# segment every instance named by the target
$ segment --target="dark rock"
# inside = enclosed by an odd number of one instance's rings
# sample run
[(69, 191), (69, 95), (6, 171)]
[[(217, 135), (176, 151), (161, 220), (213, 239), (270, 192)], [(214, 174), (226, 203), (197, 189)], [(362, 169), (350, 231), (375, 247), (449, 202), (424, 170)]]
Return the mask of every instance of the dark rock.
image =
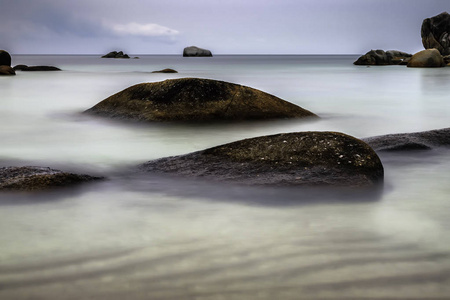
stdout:
[(442, 55), (450, 55), (450, 16), (446, 11), (440, 14), (433, 17), (424, 19), (422, 24), (421, 31), (422, 42), (425, 49), (429, 49), (434, 48), (438, 50)]
[(195, 46), (192, 46), (184, 48), (183, 53), (183, 57), (212, 57), (212, 54), (210, 50), (199, 48)]
[(118, 51), (120, 52), (114, 51), (113, 51), (101, 57), (104, 58), (131, 58), (128, 55), (123, 53), (123, 51)]
[(269, 94), (249, 87), (221, 81), (193, 78), (184, 78), (167, 80), (160, 82), (137, 84), (109, 97), (86, 111), (88, 113), (114, 118), (143, 121), (190, 121), (194, 122), (228, 120), (241, 120), (283, 118), (317, 117), (316, 115), (300, 107)]
[(11, 58), (10, 54), (6, 51), (4, 50), (0, 50), (0, 66), (3, 65), (7, 66), (11, 66)]
[(365, 143), (360, 140), (342, 133), (330, 132), (298, 132), (292, 133), (280, 134), (247, 139), (184, 155), (164, 158), (148, 162), (142, 165), (141, 169), (146, 172), (165, 173), (181, 176), (192, 177), (201, 177), (208, 180), (229, 181), (251, 185), (269, 185), (302, 186), (327, 185), (355, 187), (371, 186), (383, 180), (384, 172), (382, 164), (376, 153)]
[(446, 66), (446, 65), (441, 55), (437, 49), (426, 49), (414, 54), (411, 58), (407, 64), (407, 67), (442, 67)]
[(386, 51), (378, 49), (380, 50), (372, 50), (363, 55), (357, 59), (354, 63), (356, 65), (397, 65), (402, 63), (406, 59), (412, 56), (412, 55), (408, 53), (395, 50), (390, 50)]
[(60, 71), (62, 70), (58, 68), (53, 66), (30, 66), (22, 65), (18, 65), (13, 68), (13, 69), (17, 71)]
[(166, 69), (165, 69), (157, 71), (153, 71), (152, 73), (178, 73), (177, 71), (173, 69), (168, 68)]
[(447, 65), (450, 64), (450, 55), (445, 55), (447, 56), (443, 56), (444, 63)]
[(0, 168), (0, 190), (5, 191), (32, 191), (47, 190), (53, 188), (69, 186), (86, 182), (102, 179), (103, 178), (86, 175), (80, 175), (42, 167), (37, 167), (28, 166), (24, 167), (4, 167)]
[(5, 65), (0, 65), (0, 76), (3, 75), (14, 75), (16, 74), (14, 70), (14, 69), (9, 66)]
[(450, 128), (412, 133), (392, 134), (373, 137), (362, 139), (376, 151), (401, 151), (424, 150), (434, 149), (438, 147), (450, 147)]

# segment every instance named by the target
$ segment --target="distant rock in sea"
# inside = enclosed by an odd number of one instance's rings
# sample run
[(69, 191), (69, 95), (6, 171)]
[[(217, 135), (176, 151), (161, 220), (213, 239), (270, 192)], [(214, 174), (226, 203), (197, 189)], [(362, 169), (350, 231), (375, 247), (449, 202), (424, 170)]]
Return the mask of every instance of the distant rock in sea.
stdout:
[(210, 50), (199, 48), (195, 46), (192, 46), (184, 48), (183, 55), (183, 57), (212, 57), (212, 54)]
[(87, 175), (79, 175), (77, 174), (64, 172), (44, 167), (25, 166), (27, 167), (4, 167), (0, 168), (0, 191), (34, 191), (47, 190), (62, 187), (70, 186), (86, 182), (102, 179), (101, 177), (95, 177)]
[(0, 66), (11, 66), (11, 58), (10, 54), (6, 51), (4, 50), (0, 50)]
[(450, 147), (450, 128), (445, 128), (443, 129), (410, 133), (392, 134), (373, 137), (362, 139), (364, 141), (376, 151), (403, 151), (424, 150), (428, 150), (440, 147)]
[(411, 57), (413, 55), (408, 53), (400, 51), (394, 50), (390, 50), (386, 51), (378, 49), (380, 50), (372, 50), (361, 56), (353, 63), (356, 65), (396, 65), (400, 64)]
[(104, 58), (124, 58), (126, 59), (131, 58), (127, 55), (129, 54), (124, 54), (123, 51), (118, 51), (120, 52), (114, 51), (113, 51), (101, 57)]
[(178, 73), (176, 70), (168, 68), (165, 69), (157, 71), (153, 71), (152, 73)]
[(33, 66), (21, 65), (17, 65), (12, 68), (16, 71), (60, 71), (62, 70), (58, 68), (53, 66)]
[(434, 48), (438, 50), (442, 55), (450, 55), (450, 16), (446, 11), (440, 14), (433, 17), (424, 19), (422, 24), (421, 31), (422, 43), (425, 49), (429, 49)]
[(170, 174), (190, 178), (200, 177), (205, 180), (220, 181), (229, 181), (247, 185), (305, 186), (333, 186), (362, 187), (373, 186), (383, 181), (384, 171), (381, 161), (377, 155), (367, 144), (360, 140), (342, 133), (332, 132), (297, 132), (250, 138), (184, 155), (164, 158), (148, 162), (142, 165), (141, 169), (146, 172)]
[(86, 113), (113, 118), (142, 121), (179, 121), (196, 122), (230, 120), (244, 120), (286, 118), (318, 117), (311, 112), (277, 97), (253, 88), (227, 82), (207, 79), (191, 78), (167, 80), (160, 82), (137, 84), (113, 95), (87, 110)]
[(12, 75), (16, 75), (15, 71), (14, 70), (14, 69), (9, 66), (5, 65), (0, 65), (0, 76), (3, 75), (8, 75), (6, 76)]
[(407, 65), (407, 67), (445, 67), (446, 65), (440, 53), (437, 49), (427, 49), (419, 52), (413, 55), (409, 61)]

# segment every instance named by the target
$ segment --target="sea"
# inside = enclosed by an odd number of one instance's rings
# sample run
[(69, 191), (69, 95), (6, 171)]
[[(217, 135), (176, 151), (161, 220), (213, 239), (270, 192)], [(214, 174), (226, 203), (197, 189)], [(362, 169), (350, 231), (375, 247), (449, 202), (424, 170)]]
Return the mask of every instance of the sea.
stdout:
[[(13, 65), (52, 65), (63, 69), (58, 72), (17, 72), (16, 76), (0, 76), (0, 166), (40, 166), (78, 173), (105, 176), (106, 180), (73, 188), (37, 193), (1, 193), (0, 198), (0, 299), (71, 300), (199, 299), (204, 300), (251, 299), (450, 299), (450, 149), (411, 152), (379, 153), (385, 169), (384, 185), (380, 191), (317, 192), (302, 188), (252, 187), (200, 179), (138, 174), (136, 167), (149, 160), (188, 153), (246, 138), (272, 134), (303, 131), (338, 131), (360, 138), (387, 134), (423, 131), (450, 127), (450, 68), (423, 69), (400, 66), (354, 66), (357, 55), (219, 55), (209, 58), (186, 58), (176, 55), (139, 55), (139, 59), (103, 59), (98, 55), (75, 56), (59, 55), (12, 55)], [(166, 123), (147, 124), (117, 121), (81, 113), (109, 96), (134, 84), (186, 77), (216, 79), (252, 87), (274, 95), (316, 113), (321, 118), (314, 120), (306, 119), (186, 124)], [(151, 73), (166, 68), (178, 70), (175, 74)]]

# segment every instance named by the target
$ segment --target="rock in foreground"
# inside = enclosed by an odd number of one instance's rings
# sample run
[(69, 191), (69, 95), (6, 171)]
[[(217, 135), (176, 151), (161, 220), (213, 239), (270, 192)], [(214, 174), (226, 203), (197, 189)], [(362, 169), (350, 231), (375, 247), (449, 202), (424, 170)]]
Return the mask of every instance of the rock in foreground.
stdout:
[(0, 66), (4, 65), (5, 66), (11, 66), (11, 58), (10, 54), (6, 51), (4, 50), (0, 50)]
[(407, 59), (413, 55), (408, 53), (395, 50), (389, 50), (385, 52), (384, 50), (371, 50), (357, 59), (354, 63), (356, 65), (396, 65), (400, 64)]
[(183, 55), (183, 57), (212, 57), (212, 54), (210, 50), (199, 48), (195, 46), (192, 46), (184, 48)]
[(423, 50), (414, 54), (409, 61), (407, 65), (407, 67), (428, 67), (426, 68), (435, 67), (445, 67), (446, 65), (440, 53), (437, 49), (426, 49), (428, 50)]
[(322, 185), (356, 187), (372, 186), (383, 180), (384, 172), (380, 159), (374, 151), (365, 143), (353, 137), (341, 133), (331, 132), (298, 132), (251, 138), (180, 156), (170, 157), (148, 162), (141, 166), (143, 170), (149, 172), (166, 173), (190, 177), (201, 177), (208, 180), (229, 181), (251, 185), (311, 186)]
[(33, 191), (46, 190), (54, 188), (69, 186), (100, 179), (102, 178), (85, 175), (80, 175), (42, 167), (4, 167), (0, 168), (0, 191)]
[(446, 11), (440, 14), (433, 17), (424, 19), (422, 24), (421, 31), (422, 42), (425, 49), (435, 48), (443, 55), (450, 55), (450, 16)]
[(86, 111), (87, 113), (114, 118), (142, 121), (187, 121), (194, 122), (228, 120), (241, 120), (283, 118), (317, 117), (316, 115), (300, 107), (269, 94), (252, 88), (226, 82), (206, 79), (190, 78), (167, 80), (160, 82), (137, 84), (109, 97)]
[(16, 74), (14, 70), (14, 69), (9, 66), (5, 65), (0, 65), (0, 75), (14, 75)]
[(403, 151), (424, 150), (428, 150), (439, 147), (450, 147), (450, 128), (412, 133), (392, 134), (373, 137), (362, 139), (376, 151)]

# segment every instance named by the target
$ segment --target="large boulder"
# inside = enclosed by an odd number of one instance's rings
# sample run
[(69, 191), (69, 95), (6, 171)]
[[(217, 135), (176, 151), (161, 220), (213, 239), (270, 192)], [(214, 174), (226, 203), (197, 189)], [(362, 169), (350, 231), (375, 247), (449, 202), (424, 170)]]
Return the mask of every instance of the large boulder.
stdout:
[(130, 58), (128, 54), (124, 54), (123, 51), (113, 51), (101, 57), (104, 58)]
[(220, 81), (195, 78), (184, 78), (167, 80), (160, 82), (137, 84), (109, 97), (86, 111), (87, 113), (114, 118), (143, 121), (194, 121), (244, 120), (255, 119), (286, 118), (318, 117), (313, 113), (270, 94), (246, 86)]
[(48, 189), (69, 186), (100, 179), (100, 177), (95, 177), (87, 175), (82, 175), (64, 172), (48, 168), (42, 167), (27, 166), (25, 167), (4, 167), (0, 168), (0, 191), (31, 191), (48, 190)]
[(192, 46), (184, 48), (183, 53), (183, 57), (212, 57), (212, 54), (210, 50), (199, 48), (195, 46)]
[(33, 66), (21, 65), (17, 65), (12, 68), (16, 71), (61, 71), (61, 69), (53, 66)]
[(392, 134), (373, 137), (362, 139), (376, 151), (405, 151), (424, 150), (428, 150), (440, 147), (450, 147), (450, 128), (445, 128), (443, 129), (412, 133)]
[(437, 49), (427, 49), (416, 53), (411, 58), (407, 64), (407, 67), (442, 67), (446, 66), (446, 65), (440, 53)]
[(360, 140), (342, 133), (332, 132), (297, 132), (265, 136), (243, 140), (184, 155), (164, 158), (148, 162), (142, 165), (141, 169), (146, 172), (171, 174), (190, 178), (201, 177), (206, 180), (221, 181), (228, 181), (250, 185), (314, 186), (319, 185), (326, 185), (356, 187), (371, 186), (383, 181), (384, 171), (381, 161), (375, 152), (365, 143)]
[(424, 19), (422, 24), (421, 31), (422, 42), (425, 49), (435, 48), (443, 55), (450, 55), (450, 16), (446, 11), (440, 14), (433, 17)]
[(406, 59), (412, 56), (411, 54), (404, 52), (395, 50), (391, 50), (385, 51), (380, 49), (378, 50), (371, 50), (365, 54), (359, 57), (354, 63), (356, 65), (397, 65), (402, 63)]
[(11, 58), (10, 54), (6, 51), (4, 50), (0, 50), (0, 66), (3, 65), (7, 66), (11, 66)]
[(0, 75), (14, 75), (16, 74), (14, 70), (14, 69), (9, 66), (5, 65), (0, 65)]

